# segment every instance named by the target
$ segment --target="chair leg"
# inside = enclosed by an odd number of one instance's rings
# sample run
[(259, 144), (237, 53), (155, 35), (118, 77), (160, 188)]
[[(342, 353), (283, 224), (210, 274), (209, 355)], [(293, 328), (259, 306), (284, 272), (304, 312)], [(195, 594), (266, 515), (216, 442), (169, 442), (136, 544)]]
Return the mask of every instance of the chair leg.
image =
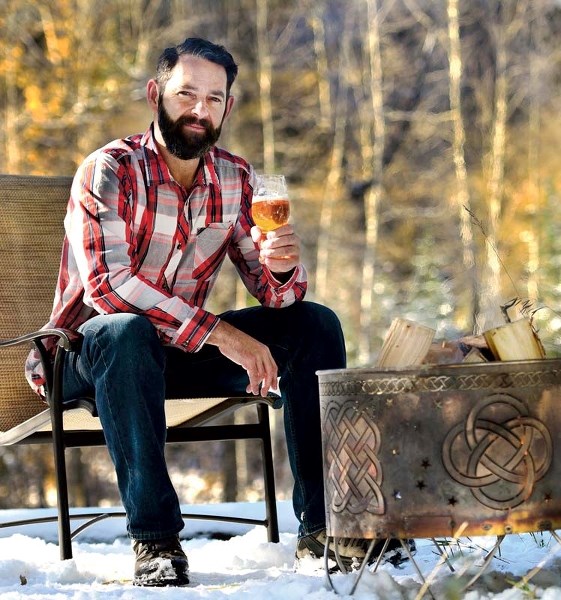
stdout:
[(66, 472), (65, 450), (63, 445), (61, 448), (53, 439), (54, 450), (55, 470), (57, 493), (58, 527), (58, 535), (61, 561), (73, 558), (72, 552), (69, 507), (68, 492)]
[(55, 359), (52, 394), (49, 402), (50, 406), (55, 474), (57, 491), (58, 527), (58, 533), (60, 556), (61, 560), (72, 559), (72, 554), (71, 534), (69, 508), (68, 489), (66, 467), (63, 423), (62, 392), (61, 384), (62, 380), (62, 353), (59, 349)]
[(261, 444), (264, 475), (264, 483), (267, 525), (268, 541), (276, 543), (280, 540), (279, 535), (278, 516), (277, 512), (273, 460), (271, 437), (269, 417), (269, 407), (265, 404), (257, 404), (258, 420), (261, 430)]

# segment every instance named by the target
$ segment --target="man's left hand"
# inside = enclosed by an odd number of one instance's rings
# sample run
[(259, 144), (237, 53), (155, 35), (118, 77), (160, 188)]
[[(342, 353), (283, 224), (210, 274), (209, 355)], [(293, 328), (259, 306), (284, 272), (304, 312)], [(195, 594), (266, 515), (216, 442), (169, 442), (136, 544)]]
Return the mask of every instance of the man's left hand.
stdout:
[(294, 231), (292, 224), (287, 224), (265, 234), (256, 226), (252, 227), (251, 234), (253, 241), (258, 244), (260, 251), (260, 262), (268, 267), (271, 272), (276, 273), (286, 273), (292, 271), (296, 266), (300, 264), (300, 252), (301, 244), (299, 236)]

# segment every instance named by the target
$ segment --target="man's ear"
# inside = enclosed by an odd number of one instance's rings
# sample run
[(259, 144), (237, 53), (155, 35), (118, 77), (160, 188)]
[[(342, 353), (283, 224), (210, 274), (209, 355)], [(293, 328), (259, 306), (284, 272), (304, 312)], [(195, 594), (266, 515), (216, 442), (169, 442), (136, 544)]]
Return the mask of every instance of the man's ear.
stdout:
[(146, 88), (146, 95), (148, 104), (151, 109), (156, 113), (158, 108), (158, 103), (159, 93), (158, 86), (155, 80), (153, 79), (148, 81)]
[(234, 97), (230, 95), (227, 99), (226, 104), (226, 106), (224, 115), (224, 119), (226, 119), (229, 115), (231, 111), (235, 101)]

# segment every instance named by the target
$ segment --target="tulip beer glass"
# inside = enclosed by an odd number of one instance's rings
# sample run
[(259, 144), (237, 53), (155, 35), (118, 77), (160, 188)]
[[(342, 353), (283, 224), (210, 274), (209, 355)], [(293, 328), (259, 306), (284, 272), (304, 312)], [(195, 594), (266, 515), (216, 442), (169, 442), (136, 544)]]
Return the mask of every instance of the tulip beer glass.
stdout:
[(264, 234), (277, 228), (287, 223), (290, 215), (290, 206), (285, 178), (283, 175), (259, 174), (256, 177), (256, 185), (254, 191), (252, 203), (252, 214), (254, 222), (261, 229)]

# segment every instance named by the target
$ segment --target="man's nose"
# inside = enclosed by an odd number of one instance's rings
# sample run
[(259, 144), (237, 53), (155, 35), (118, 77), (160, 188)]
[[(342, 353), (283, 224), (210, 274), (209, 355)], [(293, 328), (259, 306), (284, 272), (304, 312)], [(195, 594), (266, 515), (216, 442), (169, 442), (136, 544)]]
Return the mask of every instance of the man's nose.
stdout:
[(207, 117), (209, 113), (208, 108), (206, 104), (207, 103), (202, 100), (198, 100), (195, 104), (192, 109), (193, 114), (194, 114), (200, 119)]

